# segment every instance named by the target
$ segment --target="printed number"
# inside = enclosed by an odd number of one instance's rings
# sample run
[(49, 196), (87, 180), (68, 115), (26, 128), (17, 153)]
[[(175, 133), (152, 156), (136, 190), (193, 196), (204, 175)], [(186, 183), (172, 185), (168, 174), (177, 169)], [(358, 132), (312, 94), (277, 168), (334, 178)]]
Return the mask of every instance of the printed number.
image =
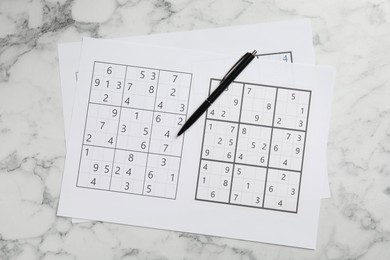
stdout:
[(161, 166), (165, 166), (166, 164), (166, 160), (167, 162), (166, 158), (162, 158)]
[(115, 174), (120, 174), (120, 167), (118, 166), (116, 166)]
[(292, 188), (290, 195), (291, 193), (291, 195), (295, 195), (295, 188)]
[(154, 93), (154, 87), (152, 84), (149, 88), (149, 93), (152, 93), (150, 94)]
[(133, 154), (129, 154), (128, 159), (128, 161), (132, 162), (134, 159), (134, 155)]
[(258, 204), (260, 203), (260, 197), (256, 197), (256, 199), (255, 203)]
[(126, 132), (126, 125), (122, 125), (121, 133), (122, 131), (122, 133)]
[(277, 118), (277, 124), (279, 124), (280, 126), (282, 119), (281, 118)]
[(210, 194), (211, 198), (214, 198), (215, 196), (215, 191), (212, 191)]
[(106, 72), (108, 73), (106, 74), (110, 74), (108, 75), (112, 74), (112, 67), (108, 67)]
[(208, 168), (207, 162), (203, 167), (203, 169), (207, 170)]
[(265, 159), (263, 155), (260, 159), (260, 163), (265, 163)]
[(285, 56), (284, 54), (283, 61), (288, 62), (288, 58), (286, 54)]
[(182, 125), (184, 120), (184, 118), (180, 117), (178, 119), (178, 123), (176, 124), (181, 125)]
[(128, 90), (130, 90), (131, 86), (132, 88), (133, 83), (129, 82), (128, 83)]
[(125, 187), (124, 188), (125, 190), (129, 190), (129, 182), (125, 182)]
[(269, 186), (269, 190), (268, 188), (269, 192), (273, 192), (274, 190), (273, 186), (271, 186), (273, 185)]
[(147, 191), (147, 193), (151, 193), (152, 189), (152, 186), (151, 185), (147, 185), (146, 193)]
[(100, 129), (104, 129), (103, 128), (105, 124), (105, 122), (104, 121), (100, 121), (101, 125)]
[(91, 182), (90, 183), (95, 186), (96, 184), (96, 178), (93, 178)]
[(300, 148), (298, 147), (294, 150), (296, 150), (296, 154), (299, 154), (300, 152)]
[(178, 111), (183, 112), (185, 111), (185, 104), (180, 104), (180, 110)]
[(130, 176), (131, 174), (132, 169), (130, 167), (126, 172), (126, 174)]
[(154, 171), (149, 171), (148, 176), (149, 179), (152, 179), (154, 177), (153, 172)]
[(230, 152), (227, 153), (227, 158), (230, 159), (232, 158), (232, 153)]
[(118, 113), (117, 109), (113, 109), (112, 112), (112, 117), (116, 117)]
[(121, 89), (122, 86), (122, 82), (118, 81), (117, 84), (117, 88), (115, 89)]
[(228, 185), (228, 180), (224, 180), (223, 182), (223, 186), (227, 187)]
[(156, 78), (156, 74), (157, 73), (153, 72), (151, 74), (151, 80), (155, 80)]
[(99, 86), (100, 82), (100, 79), (95, 79), (95, 86)]
[(173, 77), (173, 82), (177, 82), (176, 81), (178, 77), (179, 76), (174, 74)]
[(171, 91), (170, 96), (176, 96), (175, 93), (176, 93), (176, 89), (175, 88), (171, 88)]
[(234, 106), (237, 106), (239, 102), (239, 100), (238, 99), (234, 99), (233, 104), (234, 102)]
[(141, 79), (145, 78), (145, 71), (141, 71), (140, 73), (140, 77)]
[(92, 135), (91, 134), (87, 134), (87, 137), (86, 142), (91, 142)]
[(99, 167), (99, 165), (98, 164), (94, 164), (93, 166), (93, 170), (94, 172), (98, 171)]
[(108, 94), (104, 94), (103, 102), (108, 102), (108, 96), (109, 98)]
[(147, 127), (145, 127), (143, 131), (143, 135), (148, 135), (149, 131), (148, 133), (149, 128)]
[(296, 99), (296, 95), (297, 94), (293, 93), (291, 95), (291, 100), (295, 100)]
[(272, 106), (271, 107), (271, 103), (267, 103), (267, 108), (266, 106), (267, 110), (271, 110)]
[(286, 176), (286, 174), (282, 174), (281, 180), (285, 180)]
[(302, 127), (303, 125), (303, 120), (299, 120), (299, 127)]
[(255, 115), (255, 121), (259, 121), (260, 117), (259, 115)]
[(155, 119), (157, 123), (161, 122), (161, 115), (157, 115)]
[(279, 206), (282, 206), (283, 204), (281, 199), (278, 203)]

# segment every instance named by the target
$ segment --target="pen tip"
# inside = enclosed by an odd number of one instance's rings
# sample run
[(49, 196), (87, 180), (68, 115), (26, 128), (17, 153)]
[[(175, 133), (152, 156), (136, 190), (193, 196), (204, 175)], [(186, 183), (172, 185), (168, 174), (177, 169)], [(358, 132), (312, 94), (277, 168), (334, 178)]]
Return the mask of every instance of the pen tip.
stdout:
[(257, 51), (255, 49), (252, 53), (252, 55), (256, 55)]

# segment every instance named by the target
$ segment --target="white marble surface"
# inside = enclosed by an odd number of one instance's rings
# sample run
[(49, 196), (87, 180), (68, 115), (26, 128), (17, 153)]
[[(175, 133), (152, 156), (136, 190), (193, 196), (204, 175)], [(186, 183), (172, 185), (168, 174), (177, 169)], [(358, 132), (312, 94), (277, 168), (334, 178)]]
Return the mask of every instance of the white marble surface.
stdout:
[[(184, 0), (171, 1), (159, 0), (130, 1), (122, 0), (70, 0), (66, 1), (42, 0), (0, 0), (0, 259), (237, 259), (390, 259), (390, 0), (305, 1), (268, 1)], [(328, 165), (332, 198), (322, 202), (317, 251), (315, 251), (182, 233), (102, 223), (72, 225), (69, 219), (55, 217), (65, 156), (64, 130), (58, 69), (57, 42), (80, 40), (82, 36), (105, 37), (119, 37), (160, 32), (175, 31), (284, 20), (301, 17), (311, 18), (317, 63), (336, 66), (338, 74), (335, 91), (328, 149)]]

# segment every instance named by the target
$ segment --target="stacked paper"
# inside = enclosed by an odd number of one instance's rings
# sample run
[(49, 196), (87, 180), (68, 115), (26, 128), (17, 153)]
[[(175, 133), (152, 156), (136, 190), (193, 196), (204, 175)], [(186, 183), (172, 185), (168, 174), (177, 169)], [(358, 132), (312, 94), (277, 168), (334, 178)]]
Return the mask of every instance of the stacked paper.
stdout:
[[(326, 167), (326, 149), (334, 75), (333, 68), (315, 66), (310, 22), (306, 20), (294, 21), (135, 37), (113, 40), (84, 38), (82, 43), (67, 43), (58, 45), (66, 131), (67, 155), (58, 215), (87, 220), (93, 220), (196, 233), (315, 249), (321, 199), (330, 197)], [(224, 75), (243, 53), (255, 50), (261, 53), (196, 123), (183, 136), (177, 137), (177, 132), (185, 121), (207, 97)]]

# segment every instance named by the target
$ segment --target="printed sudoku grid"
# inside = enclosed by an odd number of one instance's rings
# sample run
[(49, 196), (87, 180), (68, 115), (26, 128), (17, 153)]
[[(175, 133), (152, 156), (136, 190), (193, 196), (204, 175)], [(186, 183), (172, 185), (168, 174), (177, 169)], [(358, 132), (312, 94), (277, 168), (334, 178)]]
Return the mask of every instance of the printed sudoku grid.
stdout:
[[(204, 132), (195, 198), (197, 200), (288, 212), (297, 213), (304, 156), (306, 135), (310, 105), (311, 91), (282, 87), (240, 82), (233, 82), (208, 110), (205, 119)], [(210, 94), (218, 85), (220, 80), (210, 79)]]
[(186, 119), (192, 77), (189, 73), (101, 62), (94, 62), (93, 72), (90, 89), (78, 175), (76, 186), (86, 188), (174, 199), (176, 198), (177, 186), (182, 153), (183, 136), (176, 138), (176, 134)]

